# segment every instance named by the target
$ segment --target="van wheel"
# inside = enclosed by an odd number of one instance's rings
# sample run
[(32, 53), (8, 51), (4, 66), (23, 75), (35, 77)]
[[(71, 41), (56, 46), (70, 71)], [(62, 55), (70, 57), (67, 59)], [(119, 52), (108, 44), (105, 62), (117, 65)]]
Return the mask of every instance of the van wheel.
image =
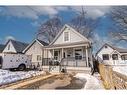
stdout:
[(22, 71), (26, 69), (26, 68), (25, 64), (21, 64), (20, 66), (19, 64), (18, 70)]

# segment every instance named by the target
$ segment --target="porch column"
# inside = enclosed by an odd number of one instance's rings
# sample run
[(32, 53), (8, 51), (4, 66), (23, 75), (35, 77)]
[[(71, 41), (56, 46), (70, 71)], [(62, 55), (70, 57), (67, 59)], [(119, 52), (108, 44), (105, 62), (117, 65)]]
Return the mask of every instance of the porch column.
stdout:
[(54, 60), (54, 48), (53, 51), (53, 57), (52, 57)]
[(41, 58), (42, 62), (41, 66), (45, 65), (43, 64), (44, 60), (43, 62), (44, 58), (44, 48), (42, 48), (42, 60)]
[(85, 49), (86, 51), (86, 67), (88, 67), (88, 49), (87, 45)]
[[(53, 59), (51, 59), (54, 60), (54, 48), (53, 50)], [(54, 65), (54, 61), (53, 61), (53, 65)]]
[(90, 57), (91, 61), (90, 59), (91, 63), (91, 67), (93, 68), (93, 59), (92, 52), (92, 48), (90, 48), (90, 55), (91, 59)]
[(63, 49), (62, 47), (62, 51), (61, 54), (62, 52), (61, 61), (63, 57)]

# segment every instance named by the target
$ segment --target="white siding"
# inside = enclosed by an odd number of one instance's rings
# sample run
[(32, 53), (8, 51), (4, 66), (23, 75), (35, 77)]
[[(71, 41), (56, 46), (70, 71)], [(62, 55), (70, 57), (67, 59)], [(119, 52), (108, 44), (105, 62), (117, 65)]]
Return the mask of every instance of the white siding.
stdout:
[(31, 55), (32, 57), (32, 62), (40, 62), (38, 61), (37, 60), (37, 55), (41, 55), (42, 58), (42, 52), (43, 54), (42, 47), (39, 43), (35, 42), (26, 52), (25, 54), (27, 55)]
[[(107, 48), (105, 48), (105, 46), (101, 49), (97, 55), (99, 57), (106, 63), (112, 65), (116, 65), (124, 62), (124, 60), (121, 60), (121, 54), (118, 53), (120, 52), (118, 52), (107, 45)], [(105, 54), (109, 54), (109, 60), (103, 60), (102, 55)], [(118, 54), (118, 60), (113, 60), (112, 58), (112, 54)]]
[(109, 54), (109, 60), (105, 60), (103, 61), (109, 64), (112, 64), (112, 59), (110, 55), (114, 50), (110, 47), (108, 45), (106, 49), (105, 46), (99, 51), (100, 52), (96, 55), (99, 57), (103, 60), (102, 55), (105, 54)]
[[(4, 50), (2, 51), (5, 52), (9, 52), (16, 53), (16, 51), (11, 41), (6, 45), (6, 46)], [(10, 44), (10, 49), (8, 49), (8, 47)]]
[[(86, 41), (87, 42), (88, 41), (86, 37), (86, 40), (85, 37), (83, 38), (79, 35), (70, 29), (69, 28), (65, 28), (65, 29), (57, 39), (54, 44), (59, 44), (70, 43), (77, 42)], [(64, 32), (69, 32), (69, 41), (65, 42), (64, 39)]]

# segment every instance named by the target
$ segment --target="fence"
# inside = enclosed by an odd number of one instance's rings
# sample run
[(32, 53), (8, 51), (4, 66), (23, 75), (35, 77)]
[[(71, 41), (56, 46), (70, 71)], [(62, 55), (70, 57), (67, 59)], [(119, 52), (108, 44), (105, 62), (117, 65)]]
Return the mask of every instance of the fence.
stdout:
[(101, 77), (102, 80), (105, 88), (108, 89), (127, 89), (127, 76), (122, 74), (115, 71), (114, 72), (111, 65), (101, 64), (99, 64), (99, 70)]

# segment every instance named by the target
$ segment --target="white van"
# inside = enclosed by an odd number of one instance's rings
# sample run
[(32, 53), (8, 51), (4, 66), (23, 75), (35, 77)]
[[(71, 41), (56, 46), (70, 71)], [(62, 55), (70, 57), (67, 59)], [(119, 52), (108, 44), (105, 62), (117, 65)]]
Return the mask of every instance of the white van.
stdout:
[(25, 70), (25, 69), (30, 67), (31, 65), (31, 60), (30, 56), (22, 54), (0, 54), (0, 65), (1, 69), (5, 69), (18, 68), (20, 70)]

